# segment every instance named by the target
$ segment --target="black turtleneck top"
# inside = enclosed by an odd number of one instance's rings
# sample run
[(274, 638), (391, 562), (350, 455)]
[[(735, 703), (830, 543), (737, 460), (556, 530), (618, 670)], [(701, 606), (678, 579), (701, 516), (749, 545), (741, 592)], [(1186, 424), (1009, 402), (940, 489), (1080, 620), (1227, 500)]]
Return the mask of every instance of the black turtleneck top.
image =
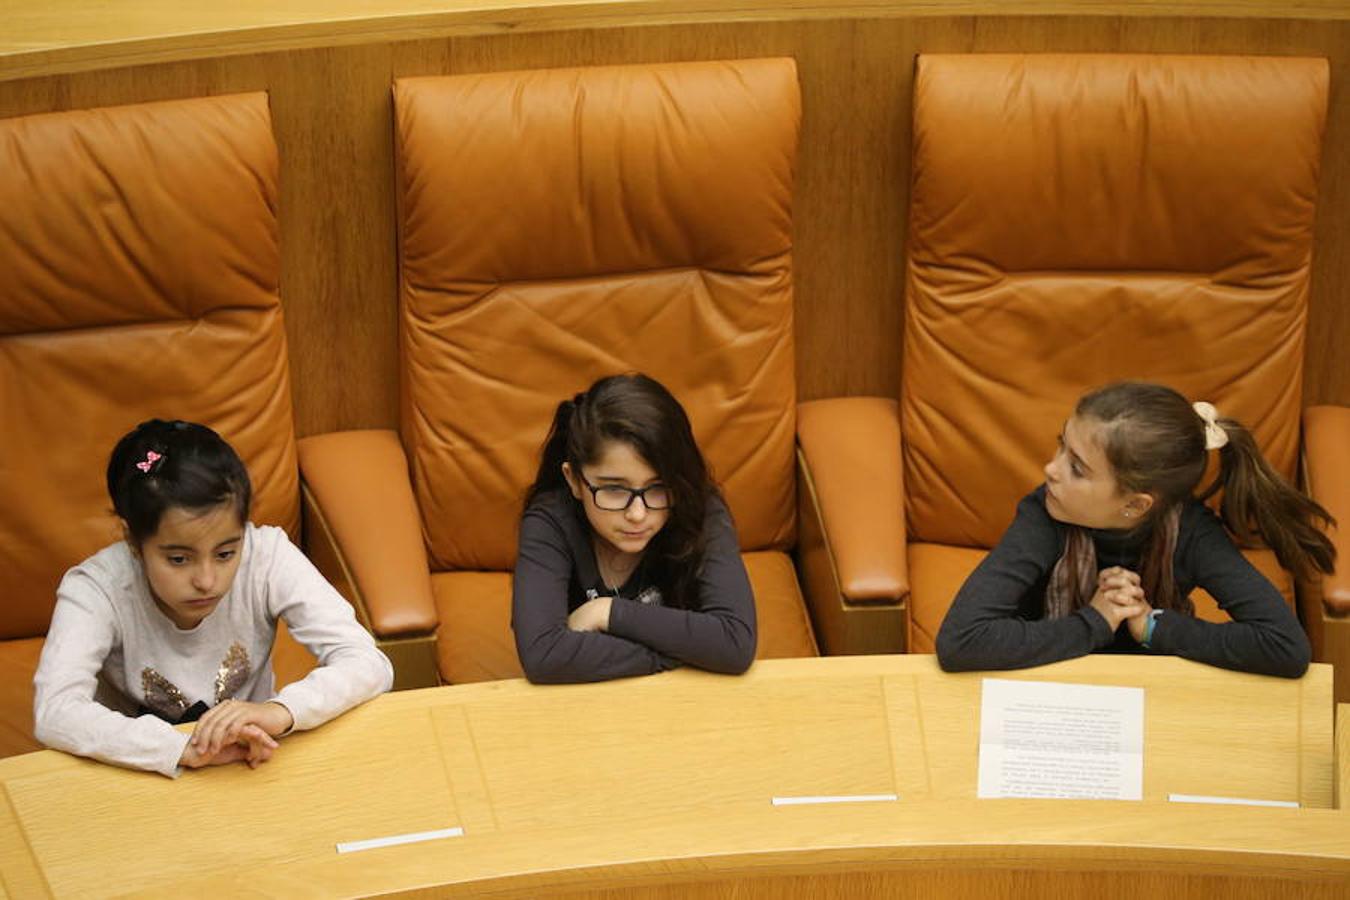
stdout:
[[(1297, 619), (1276, 588), (1242, 556), (1215, 514), (1198, 501), (1189, 502), (1181, 513), (1173, 571), (1180, 594), (1187, 595), (1197, 586), (1209, 592), (1233, 621), (1217, 624), (1172, 611), (1158, 613), (1149, 649), (1135, 643), (1125, 622), (1113, 633), (1104, 618), (1088, 605), (1059, 620), (1044, 619), (1044, 597), (1051, 573), (1063, 551), (1067, 527), (1046, 513), (1043, 484), (1020, 501), (1014, 520), (997, 545), (962, 585), (938, 632), (936, 647), (940, 665), (947, 671), (1010, 669), (1037, 666), (1098, 651), (1171, 654), (1224, 668), (1287, 677), (1301, 677), (1310, 662), (1310, 645)], [(1117, 565), (1137, 572), (1148, 535), (1138, 530), (1091, 530), (1099, 570)]]

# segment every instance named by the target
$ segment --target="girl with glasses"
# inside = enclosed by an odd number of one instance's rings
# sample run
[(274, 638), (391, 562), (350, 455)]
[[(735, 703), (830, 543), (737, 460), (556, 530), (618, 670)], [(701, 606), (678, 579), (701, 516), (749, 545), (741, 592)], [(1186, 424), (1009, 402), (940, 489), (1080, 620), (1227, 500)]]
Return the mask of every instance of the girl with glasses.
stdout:
[(742, 673), (753, 661), (756, 645), (756, 623), (753, 597), (729, 512), (712, 480), (683, 407), (661, 384), (643, 374), (609, 376), (558, 406), (534, 483), (526, 497), (513, 584), (512, 626), (521, 663), (529, 680), (539, 683), (587, 682), (657, 672), (682, 664), (725, 673)]

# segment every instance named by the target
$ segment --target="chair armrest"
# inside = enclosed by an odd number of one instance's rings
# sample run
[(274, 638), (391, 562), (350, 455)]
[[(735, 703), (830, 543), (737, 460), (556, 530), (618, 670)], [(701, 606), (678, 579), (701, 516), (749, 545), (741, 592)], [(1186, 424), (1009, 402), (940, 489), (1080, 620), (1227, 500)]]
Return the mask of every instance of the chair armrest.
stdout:
[(904, 608), (909, 589), (905, 547), (905, 532), (899, 416), (896, 402), (885, 398), (857, 397), (805, 402), (798, 407), (799, 520), (802, 528), (798, 555), (809, 605), (826, 653), (895, 652), (904, 648)]
[(1337, 551), (1337, 564), (1334, 572), (1322, 578), (1322, 600), (1328, 611), (1340, 615), (1350, 614), (1350, 465), (1350, 407), (1316, 406), (1304, 410), (1304, 472), (1305, 486), (1311, 496), (1338, 521), (1340, 527), (1331, 529), (1328, 535)]
[(303, 438), (297, 444), (306, 516), (306, 546), (321, 571), (349, 596), (364, 624), (379, 640), (430, 634), (438, 625), (419, 513), (409, 478), (406, 459), (396, 431), (370, 430), (332, 433)]

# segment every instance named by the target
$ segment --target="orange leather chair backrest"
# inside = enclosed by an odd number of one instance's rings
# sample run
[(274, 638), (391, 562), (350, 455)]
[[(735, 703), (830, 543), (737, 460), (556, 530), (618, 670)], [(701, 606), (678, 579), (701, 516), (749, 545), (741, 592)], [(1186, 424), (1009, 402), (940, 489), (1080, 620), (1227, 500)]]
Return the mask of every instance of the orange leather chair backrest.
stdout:
[(298, 531), (298, 492), (286, 348), (278, 293), (277, 157), (264, 93), (32, 116), (0, 122), (0, 481), (0, 639), (45, 635), (60, 579), (67, 568), (122, 536), (104, 487), (107, 458), (117, 438), (151, 416), (202, 421), (217, 430), (240, 451), (256, 487), (253, 519)]
[(520, 508), (556, 405), (602, 375), (639, 369), (664, 382), (682, 402), (735, 515), (744, 550), (783, 549), (794, 541), (794, 403), (790, 204), (800, 111), (794, 63), (781, 59), (517, 72), (398, 80), (395, 87), (401, 289), (402, 431), (433, 570), (512, 568)]
[(1277, 470), (1293, 478), (1299, 439), (1304, 334), (1321, 141), (1327, 100), (1328, 68), (1325, 60), (1280, 58), (1054, 55), (921, 56), (917, 69), (902, 406), (909, 540), (986, 548), (997, 542), (1021, 496), (1039, 482), (1063, 422), (1085, 389), (1123, 377), (1160, 381), (1247, 424)]

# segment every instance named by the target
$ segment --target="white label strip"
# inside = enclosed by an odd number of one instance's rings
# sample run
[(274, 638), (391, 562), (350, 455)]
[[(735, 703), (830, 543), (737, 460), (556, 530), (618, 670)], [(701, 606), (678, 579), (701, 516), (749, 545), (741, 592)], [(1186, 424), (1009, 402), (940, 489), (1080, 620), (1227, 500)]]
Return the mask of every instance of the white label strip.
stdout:
[(772, 804), (776, 806), (834, 803), (863, 802), (897, 801), (898, 797), (894, 794), (872, 794), (870, 795), (837, 795), (772, 797)]
[(462, 836), (463, 832), (462, 826), (445, 829), (395, 835), (384, 837), (336, 844), (337, 853), (345, 853), (361, 851), (375, 848)]
[(1168, 795), (1169, 801), (1173, 802), (1263, 806), (1272, 807), (1299, 808), (1299, 803), (1294, 801), (1274, 800), (1213, 796), (1180, 794), (1173, 793)]

